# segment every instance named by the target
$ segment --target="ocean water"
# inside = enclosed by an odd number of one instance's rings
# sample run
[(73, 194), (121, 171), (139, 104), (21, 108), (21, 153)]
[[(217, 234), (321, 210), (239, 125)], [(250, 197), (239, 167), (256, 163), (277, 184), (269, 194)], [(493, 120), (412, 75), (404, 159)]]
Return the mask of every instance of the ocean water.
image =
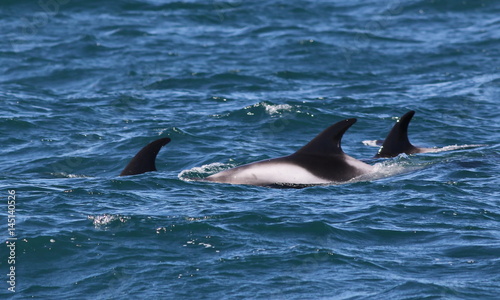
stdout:
[[(0, 2), (0, 131), (0, 229), (5, 246), (0, 248), (0, 298), (5, 299), (270, 299), (497, 299), (500, 292), (500, 109), (500, 2), (491, 0), (335, 1), (182, 1), (124, 0), (120, 1), (26, 0)], [(352, 116), (359, 120), (344, 135), (342, 147), (347, 154), (381, 168), (387, 175), (380, 179), (300, 189), (279, 189), (189, 181), (186, 177), (203, 177), (234, 166), (293, 153), (329, 125)], [(422, 147), (482, 144), (478, 147), (376, 160), (372, 158), (378, 148), (366, 146), (362, 141), (383, 139), (398, 118), (410, 109), (417, 112), (409, 127), (411, 142)], [(158, 172), (126, 177), (117, 176), (139, 148), (162, 136), (173, 140), (161, 150), (157, 159)]]

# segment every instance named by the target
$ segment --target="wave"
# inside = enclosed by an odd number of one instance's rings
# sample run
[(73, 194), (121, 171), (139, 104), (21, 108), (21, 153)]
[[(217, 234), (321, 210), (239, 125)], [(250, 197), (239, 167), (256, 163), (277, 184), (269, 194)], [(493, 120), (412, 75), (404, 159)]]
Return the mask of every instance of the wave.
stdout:
[(92, 221), (93, 225), (97, 228), (99, 228), (112, 225), (112, 224), (121, 223), (126, 223), (129, 219), (130, 221), (130, 217), (114, 214), (104, 214), (102, 215), (97, 215), (93, 216), (89, 214), (88, 219)]
[[(256, 120), (260, 121), (267, 122), (269, 121), (269, 117), (274, 118), (284, 118), (288, 119), (297, 117), (299, 115), (309, 115), (311, 114), (303, 111), (300, 105), (284, 104), (276, 104), (268, 101), (264, 101), (237, 109), (233, 109), (230, 111), (218, 114), (212, 116), (219, 119), (221, 118), (225, 118), (241, 120), (247, 118), (251, 117), (254, 124)], [(270, 124), (277, 126), (281, 124)]]
[[(449, 151), (466, 149), (482, 147), (489, 146), (485, 144), (465, 144), (463, 145), (450, 145), (442, 147), (426, 148), (426, 153), (436, 153)], [(379, 147), (383, 145), (384, 140), (363, 140), (362, 143), (367, 146), (374, 147)]]

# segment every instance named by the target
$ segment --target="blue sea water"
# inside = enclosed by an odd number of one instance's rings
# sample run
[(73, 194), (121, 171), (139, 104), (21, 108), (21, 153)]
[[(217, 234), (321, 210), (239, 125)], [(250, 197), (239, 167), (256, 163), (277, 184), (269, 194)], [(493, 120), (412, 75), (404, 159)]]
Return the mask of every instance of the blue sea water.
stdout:
[[(500, 113), (500, 2), (491, 0), (335, 1), (180, 1), (126, 0), (116, 1), (26, 0), (0, 2), (0, 131), (0, 233), (7, 246), (0, 248), (0, 297), (15, 299), (201, 299), (497, 299), (500, 292)], [(301, 189), (278, 189), (188, 181), (186, 177), (203, 177), (229, 167), (293, 153), (329, 125), (354, 116), (359, 121), (345, 133), (342, 146), (347, 154), (386, 169), (389, 175), (381, 179)], [(483, 144), (479, 147), (377, 160), (371, 159), (378, 149), (364, 145), (361, 141), (383, 139), (399, 116), (410, 110), (417, 111), (409, 129), (411, 142), (424, 147)], [(156, 172), (126, 177), (117, 176), (135, 153), (152, 140), (169, 136), (172, 140), (158, 155)], [(15, 191), (15, 225), (9, 228), (8, 191)], [(8, 290), (10, 267), (15, 267), (15, 292)], [(8, 247), (12, 231), (16, 237), (14, 254)]]

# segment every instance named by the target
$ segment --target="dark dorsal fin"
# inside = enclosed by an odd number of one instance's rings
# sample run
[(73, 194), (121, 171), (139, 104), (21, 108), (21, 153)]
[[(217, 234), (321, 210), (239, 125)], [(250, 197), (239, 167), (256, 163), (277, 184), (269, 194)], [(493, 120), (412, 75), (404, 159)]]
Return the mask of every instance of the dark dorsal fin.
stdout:
[(410, 154), (418, 152), (418, 149), (411, 144), (408, 138), (408, 125), (416, 111), (409, 111), (400, 118), (393, 127), (385, 139), (383, 144), (375, 156), (377, 158), (381, 158), (394, 157), (402, 153)]
[(145, 173), (145, 172), (156, 171), (155, 161), (157, 155), (162, 147), (170, 142), (172, 140), (169, 138), (163, 138), (154, 141), (150, 143), (140, 150), (132, 159), (122, 172), (121, 172), (120, 176), (135, 175)]
[(354, 118), (341, 121), (329, 127), (322, 132), (307, 144), (297, 151), (294, 155), (297, 154), (315, 155), (322, 156), (328, 156), (338, 154), (343, 154), (341, 146), (341, 140), (343, 135), (349, 127), (351, 127), (357, 120)]

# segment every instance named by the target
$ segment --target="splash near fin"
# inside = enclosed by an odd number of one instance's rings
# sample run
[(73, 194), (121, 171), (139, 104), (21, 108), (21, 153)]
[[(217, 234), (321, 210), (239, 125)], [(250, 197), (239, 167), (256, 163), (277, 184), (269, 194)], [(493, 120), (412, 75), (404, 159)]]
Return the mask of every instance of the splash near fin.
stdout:
[(358, 119), (353, 118), (351, 119), (347, 119), (336, 123), (323, 131), (307, 144), (292, 155), (299, 154), (311, 155), (320, 156), (329, 156), (333, 155), (344, 154), (344, 153), (341, 147), (341, 140), (344, 134)]
[(155, 161), (158, 153), (162, 147), (170, 142), (172, 140), (169, 138), (163, 138), (152, 142), (140, 150), (132, 159), (119, 176), (123, 176), (134, 175), (140, 174), (152, 171), (156, 171)]
[(393, 127), (385, 139), (375, 158), (385, 158), (394, 157), (402, 153), (411, 154), (420, 152), (418, 148), (413, 146), (410, 142), (408, 138), (408, 125), (416, 111), (409, 111), (400, 118)]

